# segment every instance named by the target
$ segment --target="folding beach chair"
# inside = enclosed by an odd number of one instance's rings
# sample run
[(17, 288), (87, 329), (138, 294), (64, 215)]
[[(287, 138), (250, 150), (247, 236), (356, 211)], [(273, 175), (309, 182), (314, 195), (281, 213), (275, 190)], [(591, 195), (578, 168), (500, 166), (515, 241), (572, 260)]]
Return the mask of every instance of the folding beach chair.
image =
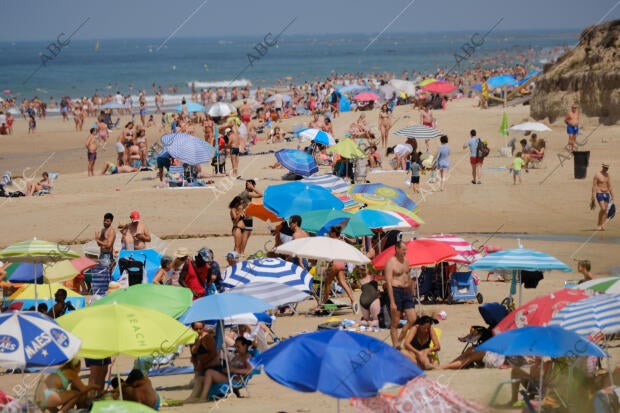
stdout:
[[(252, 377), (258, 374), (262, 374), (260, 368), (254, 368), (251, 373), (245, 376), (234, 374), (231, 377), (232, 389), (228, 382), (222, 383), (213, 383), (209, 390), (208, 397), (211, 400), (218, 400), (226, 398), (233, 392), (239, 398), (243, 397), (240, 392), (243, 388), (247, 396), (245, 397), (250, 397), (248, 386)], [(257, 357), (261, 352), (257, 350), (250, 350), (252, 357)]]
[(88, 294), (96, 296), (104, 296), (107, 294), (109, 283), (111, 282), (111, 278), (110, 267), (101, 265), (97, 265), (85, 271), (84, 270), (86, 284), (90, 283), (90, 288), (87, 288)]
[(58, 174), (56, 173), (49, 173), (50, 184), (50, 188), (40, 190), (33, 193), (33, 195), (37, 196), (41, 196), (50, 194), (53, 189), (55, 180), (58, 176)]
[(167, 173), (167, 181), (169, 187), (183, 187), (185, 184), (185, 176), (184, 167), (181, 165), (171, 165)]

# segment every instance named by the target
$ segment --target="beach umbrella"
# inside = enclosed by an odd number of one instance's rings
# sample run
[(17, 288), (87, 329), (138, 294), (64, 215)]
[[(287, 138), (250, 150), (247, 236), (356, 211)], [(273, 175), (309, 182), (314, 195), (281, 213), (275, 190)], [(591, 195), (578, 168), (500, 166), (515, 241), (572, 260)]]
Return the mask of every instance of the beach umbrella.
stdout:
[(222, 117), (230, 115), (231, 113), (236, 114), (237, 110), (232, 104), (224, 102), (217, 102), (208, 106), (206, 113), (212, 117)]
[(489, 271), (498, 270), (513, 270), (511, 293), (516, 293), (516, 284), (519, 284), (519, 295), (518, 304), (521, 305), (521, 271), (540, 271), (557, 270), (567, 272), (572, 272), (572, 268), (562, 262), (554, 257), (539, 251), (526, 249), (521, 246), (519, 248), (501, 251), (490, 254), (469, 265), (469, 268), (473, 270), (485, 270)]
[(434, 78), (429, 78), (421, 81), (417, 84), (418, 86), (423, 87), (430, 84), (438, 81), (438, 79)]
[(603, 293), (612, 294), (620, 293), (620, 277), (615, 276), (613, 277), (606, 277), (596, 278), (582, 283), (575, 286), (576, 289), (587, 290), (591, 290), (597, 292)]
[(15, 262), (7, 265), (4, 269), (6, 272), (5, 280), (9, 281), (12, 283), (34, 283), (36, 278), (36, 283), (43, 283), (43, 264), (21, 263)]
[[(227, 293), (248, 295), (264, 301), (274, 307), (282, 306), (291, 303), (295, 303), (306, 300), (311, 294), (307, 291), (301, 291), (293, 286), (277, 282), (253, 282), (245, 284), (240, 284), (228, 290)], [(228, 318), (224, 319), (225, 324), (232, 324)], [(242, 320), (236, 324), (245, 324)]]
[(532, 300), (509, 313), (493, 330), (495, 335), (517, 328), (521, 328), (527, 326), (544, 326), (551, 323), (550, 322), (559, 311), (571, 303), (580, 301), (590, 297), (585, 291), (564, 288), (558, 291), (538, 297)]
[(414, 83), (410, 81), (397, 79), (393, 79), (389, 82), (393, 87), (409, 96), (414, 96), (416, 92), (416, 88)]
[(327, 148), (327, 152), (337, 154), (346, 159), (364, 158), (368, 155), (359, 147), (355, 141), (350, 138), (344, 138), (346, 139), (341, 139), (338, 143), (331, 147)]
[[(531, 326), (511, 330), (493, 337), (476, 348), (480, 351), (488, 351), (507, 356), (531, 356), (556, 358), (563, 357), (581, 357), (585, 356), (608, 357), (607, 353), (595, 344), (575, 333), (556, 326), (549, 326), (543, 327)], [(539, 389), (543, 389), (543, 376), (544, 368), (540, 369)], [(542, 407), (542, 392), (538, 393), (539, 413)]]
[(457, 87), (445, 81), (439, 81), (430, 83), (422, 87), (423, 90), (431, 93), (444, 94), (448, 94), (458, 89)]
[(380, 96), (376, 94), (369, 92), (363, 92), (358, 94), (353, 97), (353, 100), (360, 101), (376, 101), (380, 100)]
[(294, 132), (301, 138), (302, 141), (309, 140), (321, 144), (328, 146), (334, 145), (336, 142), (332, 135), (320, 129), (312, 128), (303, 128)]
[(344, 205), (343, 210), (347, 212), (352, 212), (352, 213), (358, 210), (362, 207), (362, 204), (352, 199), (348, 194), (344, 193), (334, 193), (334, 194), (338, 199), (342, 201)]
[(331, 209), (332, 210), (325, 209), (321, 210), (310, 211), (300, 214), (302, 218), (302, 229), (321, 235), (327, 234), (332, 226), (341, 226), (343, 234), (350, 237), (372, 236), (373, 232), (360, 218), (351, 213), (343, 211)]
[[(455, 249), (441, 242), (432, 240), (412, 240), (406, 242), (407, 248), (406, 257), (410, 266), (420, 266), (435, 265), (436, 263), (444, 261), (456, 255)], [(395, 255), (395, 246), (393, 245), (383, 251), (372, 260), (373, 266), (378, 269), (382, 269), (390, 258)]]
[(396, 91), (396, 90), (393, 86), (388, 83), (389, 84), (383, 84), (385, 85), (379, 87), (379, 93), (380, 91), (384, 98), (384, 100), (388, 100), (388, 97), (393, 96)]
[(318, 167), (312, 155), (304, 151), (295, 149), (281, 149), (274, 154), (279, 163), (288, 170), (297, 175), (306, 176), (306, 177), (318, 172)]
[(94, 267), (97, 263), (85, 257), (71, 260), (64, 260), (45, 264), (19, 263), (11, 263), (5, 269), (7, 273), (6, 279), (14, 283), (34, 283), (36, 278), (36, 283), (41, 283), (45, 280), (47, 282), (58, 282), (70, 280), (87, 269)]
[(287, 218), (293, 215), (308, 211), (319, 209), (342, 209), (344, 204), (329, 191), (319, 186), (306, 184), (296, 181), (288, 183), (276, 185), (272, 185), (266, 188), (263, 201), (266, 208), (272, 211), (278, 216)]
[(83, 308), (86, 303), (84, 297), (61, 284), (55, 283), (50, 283), (46, 288), (40, 289), (37, 292), (36, 284), (25, 284), (7, 298), (7, 304), (9, 305), (16, 302), (22, 302), (24, 308), (34, 307), (37, 308), (38, 304), (45, 303), (50, 308), (55, 304), (54, 294), (60, 289), (64, 289), (67, 293), (67, 297), (66, 301), (70, 302), (76, 309)]
[[(381, 389), (389, 385), (401, 385), (415, 377), (424, 374), (417, 366), (406, 358), (403, 354), (376, 338), (358, 333), (336, 330), (325, 330), (311, 333), (305, 333), (286, 340), (250, 360), (254, 366), (262, 366), (269, 377), (282, 385), (301, 392), (314, 392), (318, 391), (336, 398), (367, 397), (375, 396)], [(291, 366), (307, 366), (304, 368), (291, 368)]]
[[(142, 250), (120, 250), (117, 259), (119, 260), (123, 258), (130, 258), (143, 263), (147, 282), (151, 283), (155, 274), (160, 267), (162, 254), (153, 249), (144, 249)], [(111, 277), (113, 280), (117, 281), (121, 278), (120, 267), (117, 265), (112, 272)]]
[(196, 333), (177, 321), (161, 312), (147, 308), (125, 304), (114, 303), (101, 305), (93, 305), (65, 315), (57, 319), (58, 324), (82, 340), (82, 345), (78, 355), (82, 357), (101, 359), (114, 355), (123, 354), (133, 357), (151, 356), (155, 353), (162, 353), (162, 346), (174, 350), (178, 345), (192, 343), (196, 337)]
[(542, 123), (536, 122), (527, 122), (519, 124), (510, 127), (510, 131), (521, 131), (528, 132), (526, 131), (537, 132), (541, 132), (552, 131), (549, 127)]
[(244, 294), (230, 293), (225, 293), (206, 296), (193, 301), (192, 305), (180, 319), (181, 322), (188, 324), (198, 321), (209, 320), (222, 320), (229, 317), (247, 313), (258, 313), (275, 307), (258, 298)]
[(100, 400), (94, 402), (90, 413), (108, 413), (112, 412), (117, 413), (149, 413), (157, 411), (141, 403), (134, 402), (130, 401), (118, 400)]
[[(201, 112), (205, 111), (205, 107), (202, 105), (198, 103), (190, 101), (189, 100), (186, 104), (187, 112), (192, 113), (197, 112)], [(180, 112), (184, 109), (182, 104), (175, 107), (175, 111)]]
[(349, 190), (349, 193), (351, 197), (359, 202), (369, 205), (375, 203), (385, 203), (386, 200), (392, 202), (392, 203), (408, 210), (415, 210), (417, 204), (407, 196), (406, 192), (399, 188), (397, 188), (380, 183), (372, 183), (370, 184), (360, 184), (352, 185)]
[(438, 130), (428, 126), (422, 125), (411, 125), (400, 129), (393, 133), (398, 136), (403, 136), (408, 138), (425, 139), (435, 138), (439, 137), (444, 134)]
[(409, 227), (414, 228), (419, 226), (425, 222), (416, 214), (416, 213), (412, 211), (395, 204), (389, 200), (382, 201), (376, 200), (371, 203), (367, 204), (367, 208), (375, 210), (380, 210), (395, 216), (409, 224)]
[(452, 262), (466, 264), (470, 264), (481, 258), (482, 256), (469, 242), (464, 239), (451, 234), (439, 234), (421, 239), (429, 239), (445, 243), (453, 248), (457, 251), (457, 255), (447, 260), (448, 262)]
[(502, 120), (499, 130), (499, 134), (504, 137), (504, 146), (506, 146), (506, 137), (509, 136), (509, 126), (507, 114), (504, 110)]
[(371, 261), (360, 251), (351, 245), (341, 240), (332, 238), (319, 236), (320, 237), (310, 237), (300, 238), (293, 240), (281, 245), (275, 249), (276, 253), (297, 257), (330, 261), (343, 261), (355, 264), (366, 264)]
[(24, 241), (13, 244), (6, 248), (0, 251), (0, 260), (7, 262), (12, 262), (43, 263), (59, 261), (63, 259), (68, 259), (79, 258), (80, 255), (70, 250), (68, 246), (46, 241), (33, 239), (35, 240)]
[(343, 179), (339, 177), (332, 174), (315, 174), (301, 180), (301, 182), (314, 185), (320, 186), (330, 191), (335, 194), (346, 193), (350, 185)]
[(369, 90), (368, 87), (361, 85), (348, 85), (342, 87), (338, 89), (338, 92), (345, 94), (349, 94), (356, 93)]
[[(376, 209), (394, 217), (400, 221), (396, 224), (383, 227), (384, 230), (405, 229), (416, 228), (420, 226), (423, 220), (416, 220), (409, 215), (415, 215), (414, 213), (408, 214), (404, 214), (400, 212), (385, 210)], [(371, 208), (365, 208), (371, 210)]]
[[(292, 99), (291, 95), (285, 94), (280, 96), (282, 97), (284, 103), (290, 103)], [(265, 103), (270, 103), (275, 101), (275, 99), (276, 95), (273, 95), (271, 96), (265, 100)]]
[(269, 210), (261, 203), (255, 203), (253, 202), (248, 205), (246, 209), (246, 215), (249, 217), (255, 217), (264, 221), (273, 222), (271, 223), (281, 222), (282, 218), (279, 217)]
[(215, 148), (204, 140), (184, 133), (175, 133), (162, 136), (161, 141), (164, 148), (172, 157), (190, 165), (196, 165), (210, 162), (215, 152)]
[[(271, 316), (265, 312), (259, 313), (249, 313), (241, 314), (225, 318), (222, 320), (224, 325), (230, 326), (243, 324), (248, 325), (255, 325), (261, 322), (267, 325), (271, 325), (275, 320), (275, 316)], [(214, 320), (209, 320), (208, 323)], [(235, 293), (232, 290), (231, 293)]]
[(620, 294), (600, 294), (572, 303), (568, 304), (554, 315), (549, 325), (556, 325), (580, 335), (585, 336), (601, 332), (607, 335), (615, 334), (620, 332)]
[(230, 289), (248, 284), (259, 283), (283, 284), (302, 292), (310, 292), (312, 287), (312, 275), (302, 267), (294, 263), (277, 258), (262, 258), (251, 260), (243, 261), (227, 268), (224, 274), (222, 282), (224, 288)]
[(0, 367), (5, 368), (22, 368), (36, 366), (47, 367), (64, 363), (76, 356), (80, 347), (81, 340), (64, 330), (51, 318), (35, 311), (9, 311), (0, 314)]
[(155, 310), (176, 319), (186, 312), (192, 303), (193, 294), (190, 289), (175, 286), (152, 284), (137, 284), (126, 288), (118, 289), (92, 303), (91, 305), (126, 304)]
[(489, 408), (468, 400), (447, 386), (423, 376), (419, 376), (409, 381), (399, 392), (397, 396), (380, 394), (370, 398), (354, 398), (351, 403), (356, 413), (373, 413), (377, 412), (388, 413), (435, 413), (439, 412), (478, 413), (494, 412)]
[(359, 218), (370, 228), (378, 228), (391, 227), (401, 224), (402, 220), (391, 214), (387, 212), (375, 210), (365, 208), (356, 212), (354, 215)]
[(511, 87), (518, 86), (518, 81), (511, 75), (501, 75), (489, 78), (486, 82), (489, 88), (492, 89), (504, 87)]

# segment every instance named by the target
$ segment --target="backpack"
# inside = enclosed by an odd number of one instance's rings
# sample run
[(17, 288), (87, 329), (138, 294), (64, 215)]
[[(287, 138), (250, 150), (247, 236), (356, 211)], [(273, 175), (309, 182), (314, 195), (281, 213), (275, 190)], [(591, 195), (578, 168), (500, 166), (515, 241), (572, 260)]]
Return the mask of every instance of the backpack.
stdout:
[(487, 144), (482, 141), (482, 139), (478, 139), (478, 142), (476, 150), (476, 156), (479, 158), (484, 158), (488, 156), (490, 152), (490, 150)]
[(127, 273), (128, 281), (128, 285), (131, 286), (136, 284), (140, 284), (143, 282), (146, 260), (143, 262), (137, 260), (131, 257), (126, 257), (119, 259), (118, 266), (119, 264), (119, 271), (122, 275), (125, 271)]

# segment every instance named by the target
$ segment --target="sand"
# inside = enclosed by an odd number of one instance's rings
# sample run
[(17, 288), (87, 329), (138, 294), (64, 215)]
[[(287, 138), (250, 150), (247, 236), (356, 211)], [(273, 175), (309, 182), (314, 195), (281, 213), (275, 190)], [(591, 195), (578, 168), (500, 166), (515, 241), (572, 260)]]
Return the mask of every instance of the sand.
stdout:
[[(449, 104), (446, 111), (435, 111), (439, 129), (449, 135), (452, 165), (446, 191), (439, 192), (423, 182), (424, 195), (410, 195), (419, 205), (419, 215), (427, 222), (416, 231), (420, 237), (436, 233), (458, 233), (470, 241), (487, 242), (507, 248), (517, 247), (519, 240), (525, 247), (548, 252), (576, 269), (576, 259), (591, 259), (595, 274), (605, 274), (616, 264), (620, 230), (615, 221), (609, 223), (605, 232), (595, 231), (596, 215), (588, 207), (593, 176), (603, 160), (611, 162), (610, 175), (615, 178), (619, 165), (620, 143), (617, 138), (620, 126), (598, 126), (597, 119), (584, 119), (579, 141), (589, 140), (583, 149), (591, 151), (587, 179), (574, 180), (572, 159), (561, 164), (557, 156), (567, 141), (564, 125), (559, 122), (551, 126), (554, 131), (540, 134), (547, 142), (547, 153), (542, 168), (523, 175), (523, 184), (515, 187), (507, 170), (512, 159), (498, 156), (503, 140), (498, 131), (504, 109), (512, 125), (529, 119), (527, 106), (481, 110), (473, 107), (474, 100), (462, 99)], [(61, 119), (39, 121), (36, 135), (28, 135), (26, 122), (18, 119), (13, 136), (2, 136), (2, 171), (11, 170), (14, 176), (39, 176), (42, 171), (59, 172), (52, 195), (42, 197), (0, 200), (3, 218), (0, 230), (0, 245), (4, 247), (14, 242), (31, 238), (78, 243), (89, 241), (100, 227), (104, 212), (112, 212), (117, 220), (128, 218), (130, 210), (137, 209), (152, 232), (164, 238), (169, 252), (182, 245), (194, 251), (204, 245), (213, 249), (217, 260), (224, 264), (224, 255), (233, 248), (227, 204), (243, 187), (243, 181), (216, 177), (214, 189), (159, 189), (154, 172), (108, 176), (87, 177), (84, 145), (88, 132), (75, 133), (73, 122), (63, 123)], [(297, 393), (277, 384), (263, 374), (252, 379), (249, 398), (233, 398), (217, 403), (170, 408), (166, 410), (195, 412), (218, 408), (233, 412), (262, 411), (313, 412), (336, 411), (336, 400), (325, 395)], [(488, 402), (497, 383), (509, 377), (509, 369), (473, 369), (464, 371), (430, 372), (429, 376), (440, 381), (470, 399), (484, 404)], [(472, 324), (484, 324), (474, 303), (424, 306), (426, 312), (445, 310), (449, 317), (439, 325), (442, 330), (441, 362), (446, 362), (460, 354), (463, 345), (456, 338), (465, 335)], [(273, 154), (240, 158), (240, 175), (244, 178), (256, 178), (259, 190), (277, 182), (286, 171), (267, 168), (275, 161)], [(489, 142), (492, 152), (485, 161), (482, 185), (472, 185), (468, 151), (461, 149), (473, 127)], [(273, 326), (279, 336), (286, 337), (302, 331), (314, 331), (324, 318), (298, 315), (279, 318)], [(580, 278), (575, 274), (553, 272), (545, 274), (537, 289), (524, 290), (523, 301), (562, 288), (566, 280)], [(482, 273), (479, 288), (486, 301), (499, 301), (508, 294), (509, 283), (486, 282), (486, 273)], [(267, 225), (255, 221), (256, 229), (246, 251), (250, 253), (271, 246)], [(401, 127), (418, 122), (419, 114), (407, 105), (395, 109), (392, 132)], [(405, 189), (405, 173), (389, 172), (368, 175), (369, 182), (381, 182)], [(154, 385), (169, 387), (187, 384), (191, 377), (187, 376), (154, 377)], [(345, 113), (334, 121), (335, 137), (341, 137), (358, 113)], [(105, 161), (116, 161), (113, 143), (99, 151), (95, 169), (100, 172)], [(298, 141), (280, 144), (261, 143), (251, 150), (257, 152), (297, 147)], [(0, 387), (10, 395), (20, 376), (2, 376)], [(185, 399), (190, 390), (168, 390), (161, 393), (168, 399)], [(296, 118), (282, 122), (283, 130), (291, 130), (293, 125), (307, 122), (308, 118)], [(149, 144), (160, 137), (156, 127), (146, 131)], [(378, 114), (374, 111), (367, 114), (370, 125), (376, 127)], [(398, 143), (402, 139), (391, 134), (390, 145)], [(189, 363), (186, 351), (177, 364)], [(129, 360), (121, 357), (121, 368), (129, 367)], [(387, 330), (376, 335), (389, 342)], [(343, 312), (341, 318), (353, 318), (353, 313)], [(342, 401), (343, 411), (350, 411), (347, 401)], [(309, 308), (313, 303), (305, 302), (300, 308)], [(389, 170), (389, 162), (383, 161), (384, 168)], [(432, 152), (438, 143), (432, 142)], [(503, 398), (509, 397), (506, 389)]]

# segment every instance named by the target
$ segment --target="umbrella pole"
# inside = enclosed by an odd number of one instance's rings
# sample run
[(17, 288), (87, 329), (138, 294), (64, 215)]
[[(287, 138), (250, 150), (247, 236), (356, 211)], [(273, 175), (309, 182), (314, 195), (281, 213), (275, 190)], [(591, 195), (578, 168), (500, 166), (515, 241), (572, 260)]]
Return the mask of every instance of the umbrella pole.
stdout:
[(227, 398), (229, 395), (233, 390), (232, 380), (231, 378), (229, 360), (228, 355), (228, 351), (226, 347), (225, 339), (224, 322), (223, 320), (219, 320), (218, 323), (220, 326), (222, 337), (222, 343), (224, 352), (224, 356), (226, 365), (227, 377), (228, 377), (229, 389), (226, 395)]
[(522, 291), (521, 274), (521, 270), (517, 270), (517, 281), (519, 290), (518, 297), (518, 304), (519, 308), (521, 306), (522, 296)]
[(117, 373), (117, 378), (118, 382), (119, 394), (120, 400), (123, 400), (123, 396), (121, 379), (119, 361), (119, 355), (116, 356), (115, 362)]
[(33, 263), (33, 268), (34, 284), (35, 302), (35, 311), (37, 311), (38, 303), (37, 285), (36, 268), (36, 263)]
[(540, 369), (539, 380), (538, 409), (538, 413), (542, 413), (542, 402), (543, 384), (543, 380), (544, 366), (543, 357), (540, 357)]

